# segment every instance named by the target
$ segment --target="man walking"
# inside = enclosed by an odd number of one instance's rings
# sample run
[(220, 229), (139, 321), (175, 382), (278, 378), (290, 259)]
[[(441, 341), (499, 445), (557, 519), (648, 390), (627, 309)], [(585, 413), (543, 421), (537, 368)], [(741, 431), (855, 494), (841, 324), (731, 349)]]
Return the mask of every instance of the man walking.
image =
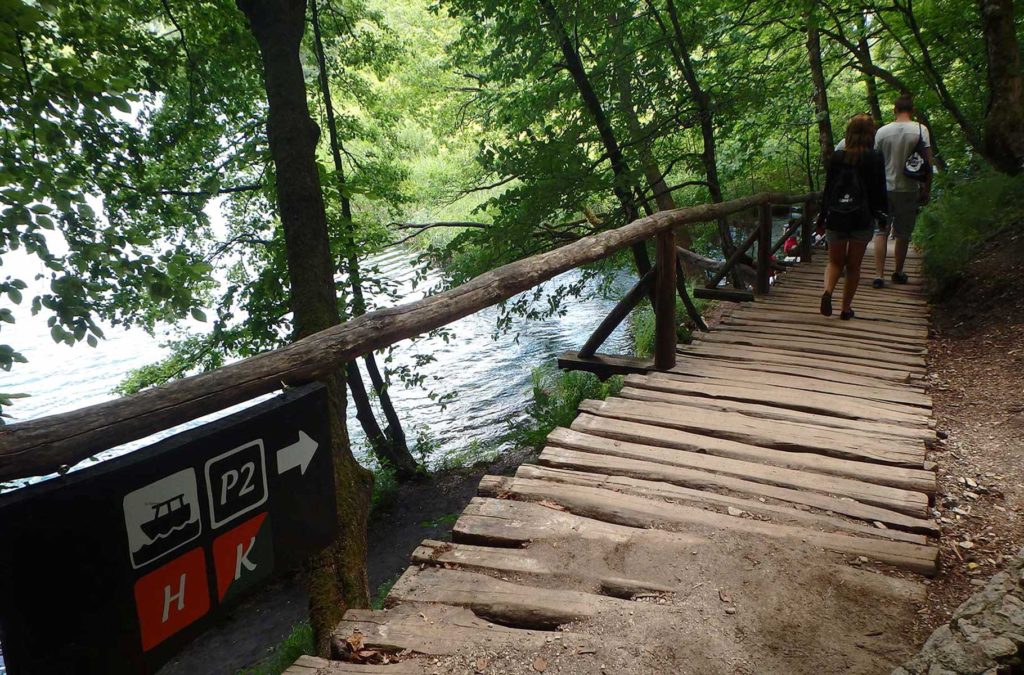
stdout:
[[(904, 94), (897, 98), (894, 105), (895, 121), (880, 128), (875, 136), (875, 146), (882, 154), (885, 160), (889, 215), (888, 223), (880, 223), (874, 239), (874, 249), (876, 276), (873, 284), (876, 289), (884, 286), (884, 274), (887, 251), (887, 238), (891, 231), (895, 239), (895, 269), (891, 278), (893, 283), (904, 284), (909, 280), (903, 270), (919, 207), (929, 201), (932, 178), (932, 156), (929, 130), (913, 120), (914, 106), (910, 95)], [(922, 168), (919, 158), (924, 160)], [(919, 170), (915, 173), (915, 164)], [(915, 153), (921, 157), (914, 158)]]

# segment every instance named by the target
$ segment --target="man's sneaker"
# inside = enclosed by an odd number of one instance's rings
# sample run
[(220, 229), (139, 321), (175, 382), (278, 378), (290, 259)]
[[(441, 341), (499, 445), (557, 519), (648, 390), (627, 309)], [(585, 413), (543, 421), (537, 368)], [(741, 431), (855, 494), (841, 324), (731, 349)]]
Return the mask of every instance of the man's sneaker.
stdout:
[(906, 273), (900, 272), (894, 272), (891, 278), (893, 283), (898, 284), (904, 284), (908, 283), (909, 279)]
[(875, 289), (884, 287), (884, 280), (880, 277), (876, 278), (875, 278), (872, 284)]

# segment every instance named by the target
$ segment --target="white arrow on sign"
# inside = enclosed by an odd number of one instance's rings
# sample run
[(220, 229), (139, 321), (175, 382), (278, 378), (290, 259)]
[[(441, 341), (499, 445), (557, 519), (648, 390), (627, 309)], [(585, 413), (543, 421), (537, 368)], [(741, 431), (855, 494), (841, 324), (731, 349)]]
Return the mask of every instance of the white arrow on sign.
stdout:
[(304, 432), (300, 430), (298, 441), (277, 451), (277, 463), (278, 473), (282, 474), (291, 469), (299, 467), (303, 476), (318, 447), (318, 443), (311, 438)]

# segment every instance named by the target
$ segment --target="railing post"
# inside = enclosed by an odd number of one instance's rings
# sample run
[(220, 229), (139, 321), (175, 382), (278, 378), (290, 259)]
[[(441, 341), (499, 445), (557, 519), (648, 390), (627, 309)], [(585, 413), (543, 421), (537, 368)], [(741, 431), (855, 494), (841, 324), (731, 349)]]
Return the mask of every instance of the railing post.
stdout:
[(655, 335), (654, 356), (655, 368), (659, 370), (667, 370), (675, 366), (676, 360), (677, 331), (675, 314), (676, 280), (676, 246), (674, 232), (670, 229), (658, 234), (656, 240), (656, 266), (657, 278), (655, 292)]
[(767, 202), (760, 205), (759, 210), (759, 231), (757, 259), (757, 268), (756, 293), (761, 294), (767, 294), (770, 289), (770, 260), (772, 243), (771, 238), (772, 221), (771, 214), (771, 204)]
[(813, 226), (812, 208), (814, 207), (814, 202), (810, 200), (804, 202), (803, 215), (803, 220), (801, 224), (801, 242), (800, 257), (802, 263), (807, 263), (812, 261), (812, 248)]

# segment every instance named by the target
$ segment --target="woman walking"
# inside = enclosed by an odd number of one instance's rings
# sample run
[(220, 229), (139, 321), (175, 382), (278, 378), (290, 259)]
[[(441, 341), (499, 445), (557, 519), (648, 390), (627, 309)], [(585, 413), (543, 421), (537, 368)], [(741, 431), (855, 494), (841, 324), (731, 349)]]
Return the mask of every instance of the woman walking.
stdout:
[(853, 319), (852, 301), (859, 283), (861, 266), (867, 244), (871, 241), (876, 220), (884, 223), (887, 198), (884, 159), (874, 150), (875, 122), (869, 115), (860, 114), (853, 117), (847, 125), (844, 142), (833, 154), (827, 171), (821, 212), (818, 217), (818, 229), (825, 225), (829, 259), (824, 278), (824, 291), (821, 298), (820, 311), (825, 316), (832, 316), (832, 295), (841, 273), (845, 268), (845, 277), (840, 318), (846, 320)]

